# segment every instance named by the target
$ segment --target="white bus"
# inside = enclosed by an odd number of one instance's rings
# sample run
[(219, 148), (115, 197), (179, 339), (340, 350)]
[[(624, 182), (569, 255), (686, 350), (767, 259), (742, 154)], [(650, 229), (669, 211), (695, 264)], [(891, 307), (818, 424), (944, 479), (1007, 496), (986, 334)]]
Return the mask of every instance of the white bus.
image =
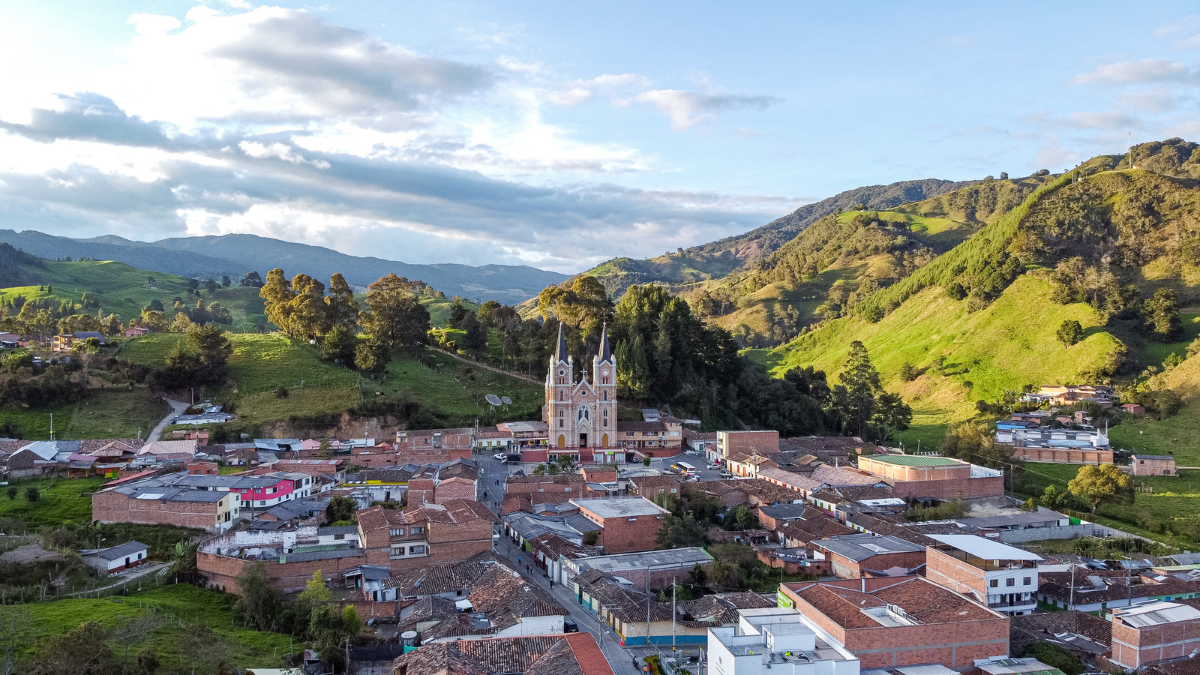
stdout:
[(680, 474), (686, 477), (693, 477), (697, 475), (697, 469), (692, 465), (683, 461), (679, 461), (672, 465)]

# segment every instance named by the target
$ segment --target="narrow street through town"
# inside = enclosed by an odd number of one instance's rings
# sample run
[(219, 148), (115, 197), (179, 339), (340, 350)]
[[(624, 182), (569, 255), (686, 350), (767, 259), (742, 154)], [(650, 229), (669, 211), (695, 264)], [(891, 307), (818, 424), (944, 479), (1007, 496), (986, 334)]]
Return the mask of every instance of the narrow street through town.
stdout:
[[(670, 646), (663, 648), (646, 647), (624, 648), (620, 642), (621, 638), (611, 627), (593, 613), (582, 607), (577, 596), (566, 587), (557, 583), (552, 586), (547, 576), (538, 568), (530, 563), (525, 552), (518, 548), (502, 531), (494, 548), (496, 555), (507, 559), (513, 568), (532, 582), (551, 593), (562, 606), (567, 609), (580, 630), (591, 633), (607, 658), (616, 675), (636, 675), (642, 672), (644, 657), (651, 654), (670, 655)], [(535, 465), (507, 464), (495, 459), (492, 455), (484, 454), (474, 456), (480, 467), (480, 500), (498, 516), (504, 495), (505, 479), (519, 470), (523, 470), (528, 474)], [(685, 653), (694, 654), (698, 651), (693, 646), (689, 646)], [(660, 462), (655, 461), (653, 468), (662, 469)]]

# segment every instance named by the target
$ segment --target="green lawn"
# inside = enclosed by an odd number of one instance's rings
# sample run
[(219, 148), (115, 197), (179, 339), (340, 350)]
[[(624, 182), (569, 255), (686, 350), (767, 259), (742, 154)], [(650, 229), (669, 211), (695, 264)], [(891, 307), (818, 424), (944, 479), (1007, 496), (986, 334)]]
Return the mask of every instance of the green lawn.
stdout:
[(92, 390), (87, 398), (77, 403), (38, 408), (26, 408), (14, 406), (0, 407), (0, 423), (11, 422), (16, 424), (24, 439), (44, 440), (50, 437), (50, 413), (54, 415), (55, 438), (66, 440), (143, 437), (169, 412), (169, 406), (143, 386), (130, 389)]
[[(45, 526), (57, 526), (67, 522), (82, 524), (91, 522), (91, 496), (107, 479), (100, 477), (78, 479), (40, 478), (13, 480), (12, 485), (18, 487), (19, 493), (16, 499), (9, 499), (6, 493), (0, 490), (0, 518), (13, 518), (21, 520), (29, 529)], [(35, 502), (27, 502), (25, 492), (28, 487), (36, 487), (39, 491), (39, 499)]]
[(1187, 348), (1200, 334), (1200, 315), (1194, 314), (1181, 313), (1180, 317), (1184, 335), (1179, 341), (1172, 343), (1163, 343), (1147, 342), (1143, 350), (1145, 362), (1149, 365), (1161, 366), (1162, 362), (1171, 354), (1176, 354), (1181, 357), (1187, 358)]
[[(146, 644), (154, 646), (162, 663), (161, 673), (184, 670), (196, 655), (180, 653), (180, 640), (195, 625), (209, 626), (221, 639), (222, 644), (212, 646), (226, 652), (235, 667), (283, 667), (282, 656), (287, 654), (290, 646), (298, 652), (305, 646), (300, 641), (293, 642), (287, 635), (243, 629), (237, 622), (232, 611), (232, 596), (180, 583), (134, 593), (115, 602), (113, 598), (64, 600), (26, 605), (20, 608), (30, 613), (35, 631), (39, 636), (61, 636), (90, 620), (109, 627), (132, 618), (156, 614), (164, 620), (164, 625), (153, 632), (145, 642), (130, 647), (131, 659)], [(25, 643), (19, 650), (20, 657), (29, 657), (33, 652), (33, 643)], [(123, 654), (124, 647), (114, 643), (113, 647), (118, 656)]]
[[(1136, 492), (1133, 504), (1108, 503), (1100, 505), (1095, 515), (1082, 514), (1088, 519), (1112, 526), (1128, 532), (1193, 550), (1197, 544), (1189, 538), (1162, 532), (1161, 524), (1172, 523), (1178, 530), (1200, 513), (1200, 470), (1182, 470), (1179, 478), (1163, 477), (1134, 477), (1135, 483), (1152, 488), (1154, 492)], [(1029, 496), (1041, 495), (1047, 485), (1054, 485), (1062, 491), (1081, 468), (1077, 465), (1026, 463), (1023, 493)]]

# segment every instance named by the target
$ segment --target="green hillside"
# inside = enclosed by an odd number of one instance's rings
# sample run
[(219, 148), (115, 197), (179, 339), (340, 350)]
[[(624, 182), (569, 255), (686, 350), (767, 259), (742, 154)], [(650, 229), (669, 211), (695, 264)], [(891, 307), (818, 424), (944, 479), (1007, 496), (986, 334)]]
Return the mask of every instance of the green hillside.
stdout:
[[(233, 401), (240, 424), (257, 425), (298, 416), (335, 414), (367, 404), (384, 405), (402, 398), (418, 403), (451, 424), (467, 424), (477, 418), (488, 421), (495, 413), (483, 398), (490, 393), (513, 398), (514, 404), (497, 413), (505, 419), (536, 418), (542, 402), (541, 388), (524, 381), (468, 365), (436, 352), (429, 352), (420, 359), (396, 356), (381, 379), (371, 380), (340, 366), (320, 360), (317, 347), (279, 333), (260, 334), (234, 334), (229, 336), (234, 349), (229, 361), (228, 388), (210, 388), (205, 394), (217, 400)], [(152, 334), (129, 340), (119, 357), (153, 366), (163, 366), (168, 353), (187, 338), (180, 334)], [(278, 397), (275, 390), (286, 387), (287, 397)]]
[(9, 301), (21, 295), (27, 300), (48, 299), (56, 303), (68, 302), (80, 305), (78, 312), (93, 314), (100, 312), (117, 315), (123, 323), (141, 315), (142, 308), (156, 299), (169, 309), (177, 296), (187, 305), (193, 306), (198, 299), (203, 299), (206, 305), (214, 300), (230, 311), (234, 318), (233, 330), (252, 330), (267, 324), (262, 312), (263, 305), (256, 288), (240, 287), (223, 288), (211, 293), (201, 288), (197, 296), (188, 295), (188, 278), (157, 272), (150, 272), (112, 261), (66, 261), (39, 260), (37, 264), (22, 265), (21, 284), (0, 289), (0, 298)]
[[(1175, 140), (1135, 147), (1135, 164), (1162, 170), (1125, 169), (1125, 157), (1095, 157), (1068, 174), (996, 192), (995, 205), (971, 206), (978, 229), (965, 241), (882, 289), (847, 300), (846, 316), (829, 320), (782, 347), (754, 354), (780, 374), (790, 367), (809, 364), (835, 374), (852, 340), (863, 340), (890, 388), (913, 404), (918, 430), (974, 417), (973, 401), (993, 399), (1027, 384), (1091, 381), (1128, 377), (1174, 353), (1182, 355), (1199, 330), (1194, 310), (1181, 312), (1182, 328), (1163, 334), (1143, 308), (1160, 288), (1172, 290), (1181, 308), (1200, 304), (1200, 193), (1191, 172), (1199, 173), (1194, 144)], [(1135, 429), (1139, 438), (1160, 449), (1177, 441), (1185, 428), (1199, 419), (1188, 411), (1166, 422), (1147, 422), (1116, 432), (1114, 440)], [(960, 224), (952, 233), (969, 226), (961, 192), (894, 210), (898, 213), (928, 214)], [(825, 262), (818, 247), (808, 246), (809, 257), (791, 256), (785, 265), (763, 266), (766, 277), (786, 282), (801, 279)], [(1070, 318), (1084, 326), (1084, 340), (1068, 349), (1055, 339), (1058, 326)], [(896, 374), (906, 360), (923, 370), (913, 382), (901, 382)], [(772, 257), (783, 263), (788, 247), (796, 247), (815, 225)], [(998, 218), (997, 213), (1024, 191), (1025, 200)], [(941, 374), (930, 367), (941, 356), (946, 362)], [(832, 240), (845, 249), (857, 232), (850, 239)], [(982, 194), (987, 183), (967, 189)]]

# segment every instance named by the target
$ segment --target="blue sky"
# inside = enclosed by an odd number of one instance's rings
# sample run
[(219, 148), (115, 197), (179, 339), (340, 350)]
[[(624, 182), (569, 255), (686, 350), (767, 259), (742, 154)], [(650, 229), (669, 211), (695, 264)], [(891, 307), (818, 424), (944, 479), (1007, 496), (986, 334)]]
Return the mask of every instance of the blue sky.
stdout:
[(248, 232), (411, 262), (522, 263), (573, 273), (615, 256), (645, 257), (752, 229), (809, 202), (858, 186), (927, 177), (966, 179), (1064, 169), (1095, 154), (1121, 152), (1130, 133), (1135, 141), (1200, 135), (1200, 17), (1194, 3), (674, 3), (361, 2), (262, 6), (247, 2), (0, 2), (0, 59), (17, 65), (0, 76), (0, 227), (85, 237), (111, 233), (145, 241), (175, 236)]

